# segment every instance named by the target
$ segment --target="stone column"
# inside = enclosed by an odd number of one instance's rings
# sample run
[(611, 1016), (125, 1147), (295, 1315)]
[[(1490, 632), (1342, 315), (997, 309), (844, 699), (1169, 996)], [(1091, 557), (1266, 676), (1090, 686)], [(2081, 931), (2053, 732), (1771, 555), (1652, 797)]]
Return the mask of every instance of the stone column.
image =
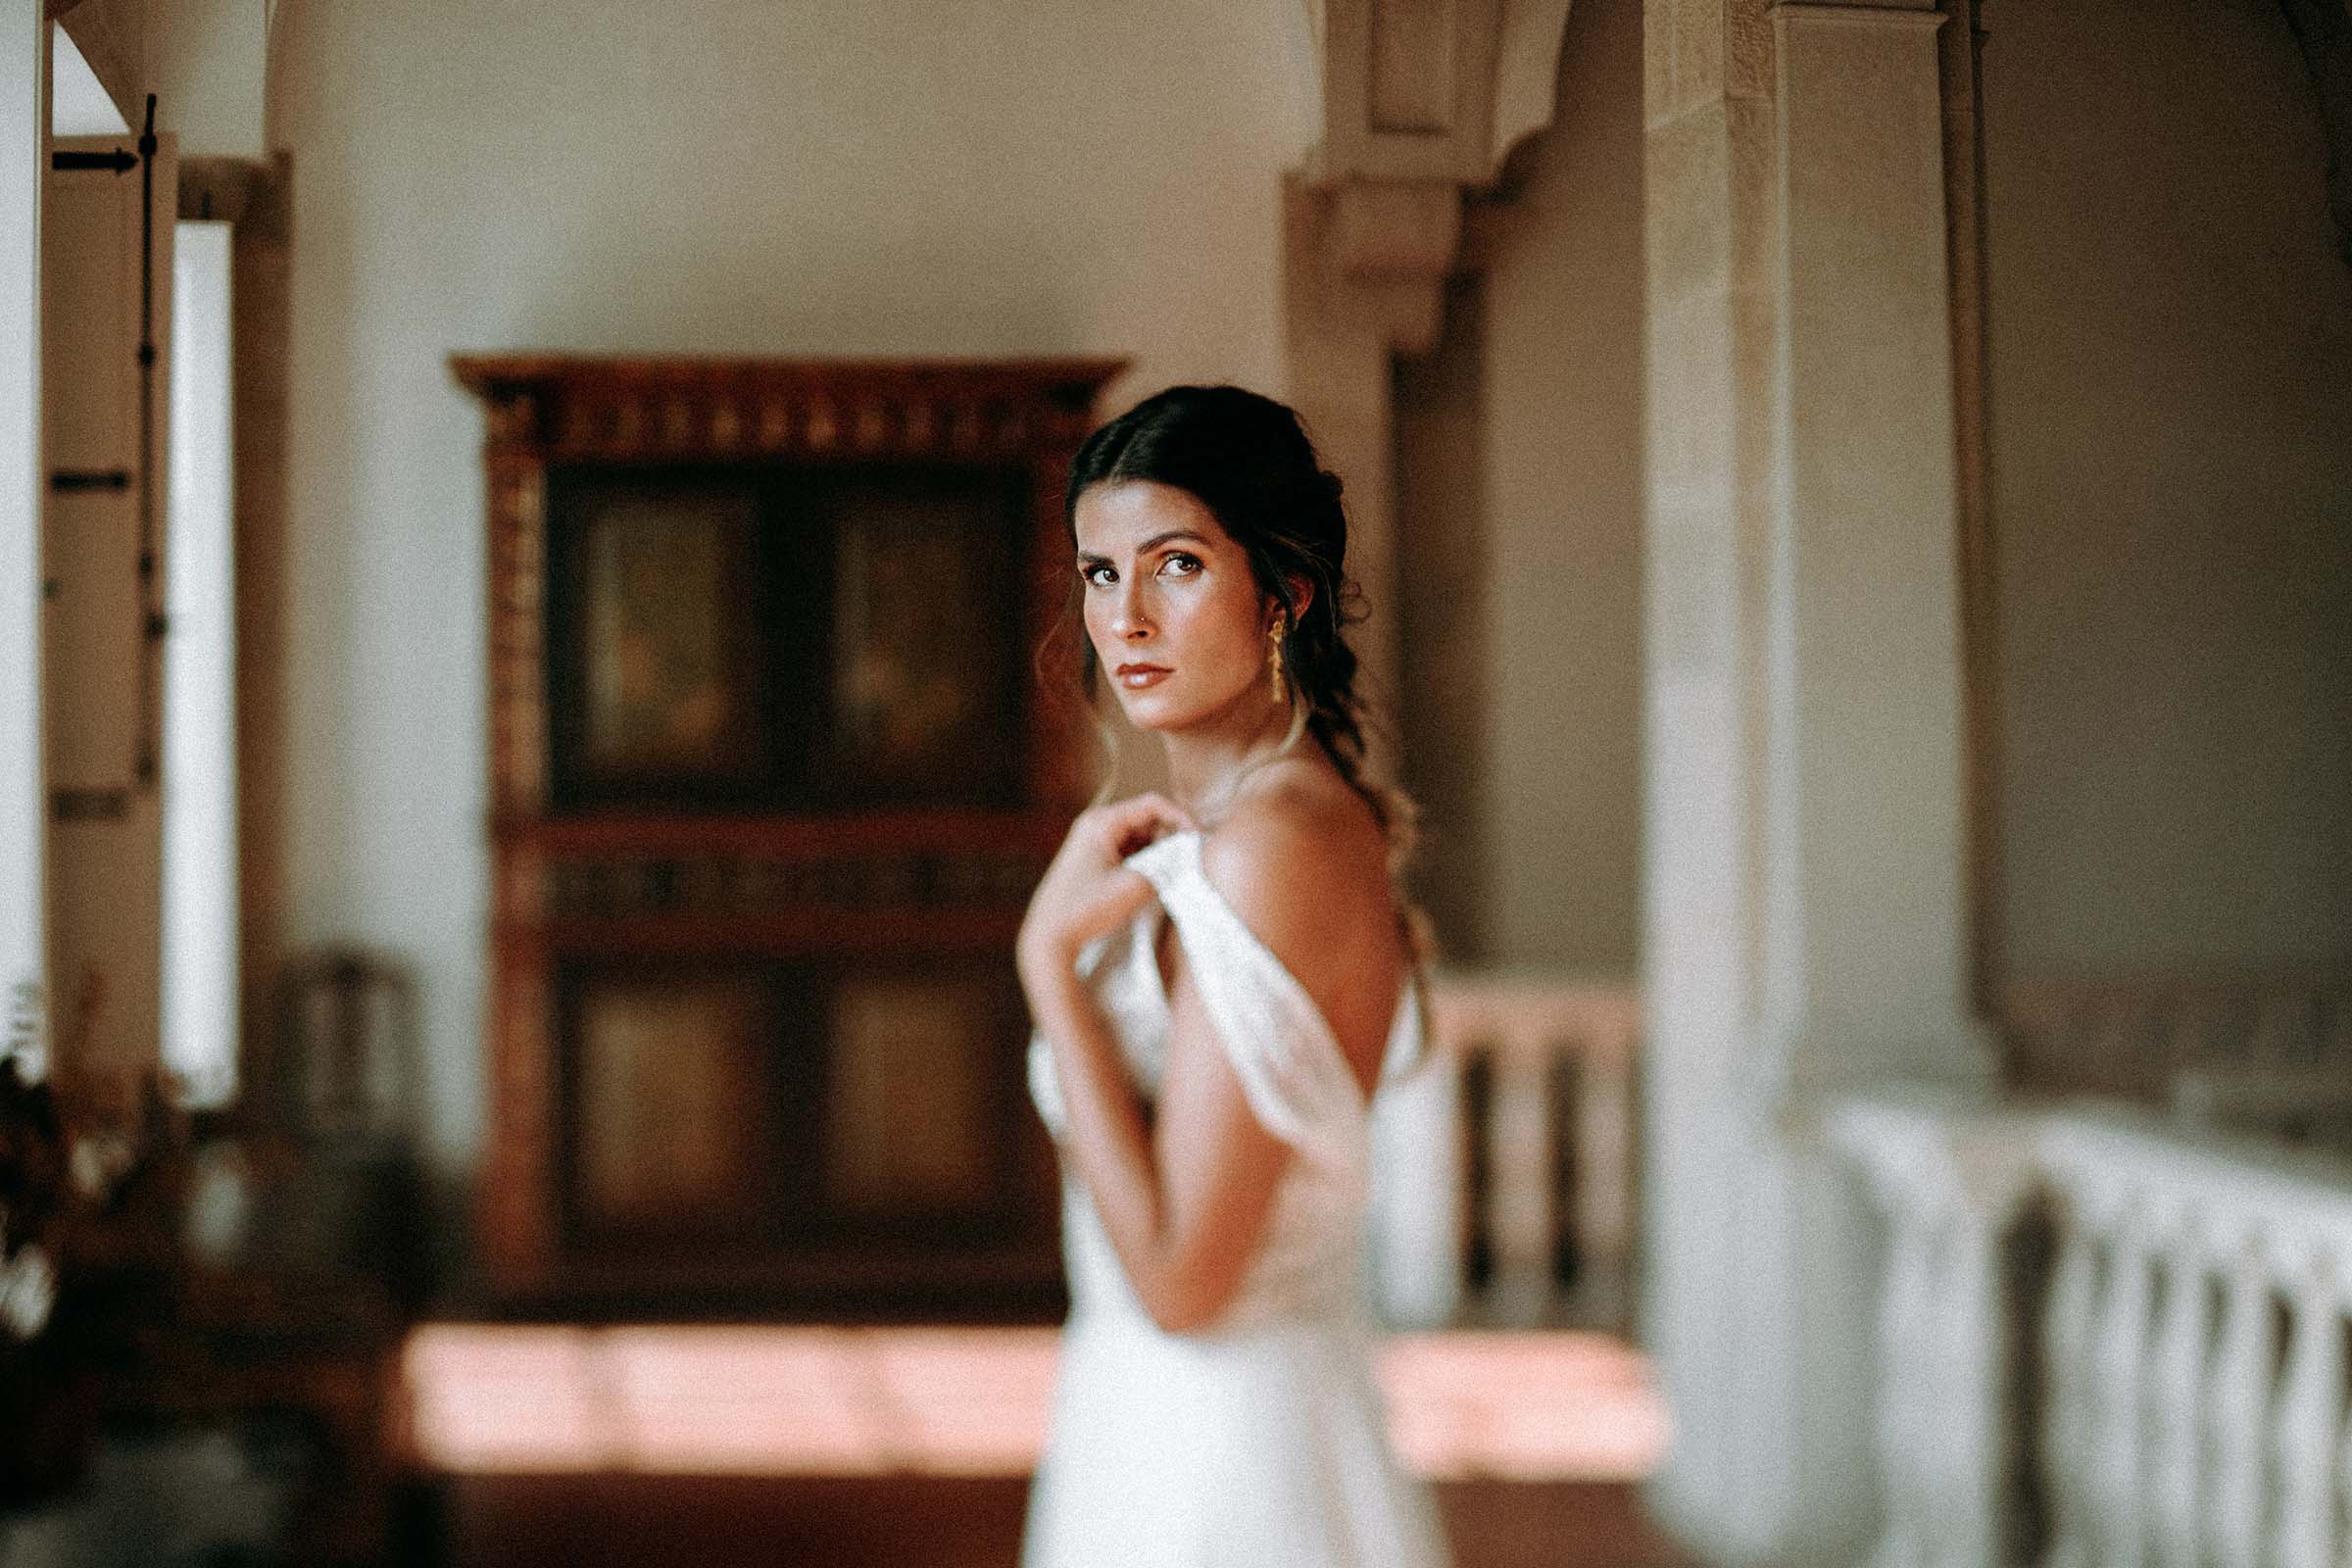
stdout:
[(1964, 694), (1937, 12), (1923, 6), (1768, 5), (1762, 0), (1651, 0), (1645, 41), (1649, 484), (1644, 989), (1648, 1001), (1650, 1251), (1642, 1323), (1675, 1410), (1677, 1441), (1651, 1499), (1667, 1522), (1713, 1561), (1838, 1561), (1859, 1556), (1872, 1533), (1868, 1236), (1855, 1197), (1818, 1142), (1818, 1111), (1841, 1091), (1905, 1083), (1987, 1084), (1990, 1059), (1969, 1015)]
[(40, 0), (12, 0), (0, 30), (0, 1052), (25, 1030), (38, 1058), (45, 1060), (41, 1008), (45, 972), (45, 797), (41, 737), (41, 459), (39, 439), (39, 218), (47, 110), (46, 72), (48, 25)]

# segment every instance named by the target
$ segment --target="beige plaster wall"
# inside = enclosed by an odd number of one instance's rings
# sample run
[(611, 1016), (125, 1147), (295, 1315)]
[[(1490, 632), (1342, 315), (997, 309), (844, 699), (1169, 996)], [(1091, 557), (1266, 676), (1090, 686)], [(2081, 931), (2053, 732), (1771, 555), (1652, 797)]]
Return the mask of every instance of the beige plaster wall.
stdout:
[[(1400, 375), (1401, 459), (1436, 470), (1403, 476), (1407, 572), (1419, 581), (1407, 605), (1412, 767), (1433, 807), (1432, 872), (1477, 889), (1432, 888), (1431, 906), (1452, 947), (1464, 956), (1628, 976), (1636, 969), (1640, 843), (1642, 434), (1642, 8), (1638, 0), (1578, 0), (1566, 27), (1554, 123), (1520, 148), (1507, 167), (1508, 209), (1498, 215), (1474, 295), (1455, 299), (1438, 363)], [(1459, 357), (1476, 357), (1475, 389), (1465, 386)], [(1447, 821), (1445, 808), (1470, 811), (1469, 822)]]
[(278, 8), (259, 0), (174, 0), (152, 4), (144, 25), (143, 58), (147, 88), (158, 95), (158, 126), (178, 133), (183, 156), (263, 157), (269, 13)]
[(347, 937), (398, 950), (419, 972), (430, 1059), (432, 1140), (446, 1159), (466, 1160), (480, 1138), (479, 1033), (485, 921), (482, 514), (478, 410), (449, 379), (448, 353), (514, 349), (876, 355), (1126, 353), (1138, 363), (1112, 404), (1175, 379), (1229, 379), (1280, 390), (1279, 172), (1301, 157), (1314, 122), (1302, 10), (1209, 0), (1146, 7), (986, 0), (958, 7), (850, 0), (780, 6), (572, 0), (537, 4), (399, 0), (333, 6), (291, 0), (271, 51), (271, 138), (294, 156), (283, 743), (286, 920), (296, 942)]
[(2323, 187), (2325, 152), (2314, 94), (2278, 7), (2269, 0), (2200, 0), (2166, 9), (2162, 24), (2130, 0), (1989, 0), (1984, 9), (1991, 491), (1999, 563), (2003, 899), (1999, 973), (2131, 973), (2304, 964), (2352, 955), (2352, 270), (2335, 257)]

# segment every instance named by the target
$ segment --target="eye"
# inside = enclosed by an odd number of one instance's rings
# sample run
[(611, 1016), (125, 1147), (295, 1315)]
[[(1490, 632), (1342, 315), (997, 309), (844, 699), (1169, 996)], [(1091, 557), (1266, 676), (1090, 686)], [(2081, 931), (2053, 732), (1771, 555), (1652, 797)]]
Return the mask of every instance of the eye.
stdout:
[(1162, 560), (1159, 570), (1162, 575), (1187, 576), (1197, 574), (1202, 569), (1202, 564), (1199, 558), (1183, 552), (1172, 552)]
[(1117, 581), (1115, 569), (1108, 562), (1097, 562), (1080, 565), (1079, 574), (1086, 583), (1093, 586), (1107, 586)]

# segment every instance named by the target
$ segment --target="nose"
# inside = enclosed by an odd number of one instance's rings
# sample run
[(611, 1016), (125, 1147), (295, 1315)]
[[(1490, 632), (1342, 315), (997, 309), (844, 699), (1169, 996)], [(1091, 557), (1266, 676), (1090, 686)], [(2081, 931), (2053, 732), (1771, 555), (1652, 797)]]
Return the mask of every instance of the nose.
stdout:
[(1135, 642), (1150, 638), (1153, 628), (1142, 599), (1142, 585), (1131, 579), (1121, 582), (1109, 623), (1112, 634), (1123, 641)]

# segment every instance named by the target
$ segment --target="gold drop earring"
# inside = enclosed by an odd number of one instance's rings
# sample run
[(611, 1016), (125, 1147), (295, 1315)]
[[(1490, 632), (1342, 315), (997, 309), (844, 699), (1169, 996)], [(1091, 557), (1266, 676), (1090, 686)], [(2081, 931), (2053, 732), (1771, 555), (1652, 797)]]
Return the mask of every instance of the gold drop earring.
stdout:
[(1288, 695), (1283, 657), (1283, 642), (1285, 634), (1285, 621), (1279, 617), (1269, 628), (1267, 635), (1269, 647), (1267, 661), (1271, 696), (1274, 701), (1287, 705)]

